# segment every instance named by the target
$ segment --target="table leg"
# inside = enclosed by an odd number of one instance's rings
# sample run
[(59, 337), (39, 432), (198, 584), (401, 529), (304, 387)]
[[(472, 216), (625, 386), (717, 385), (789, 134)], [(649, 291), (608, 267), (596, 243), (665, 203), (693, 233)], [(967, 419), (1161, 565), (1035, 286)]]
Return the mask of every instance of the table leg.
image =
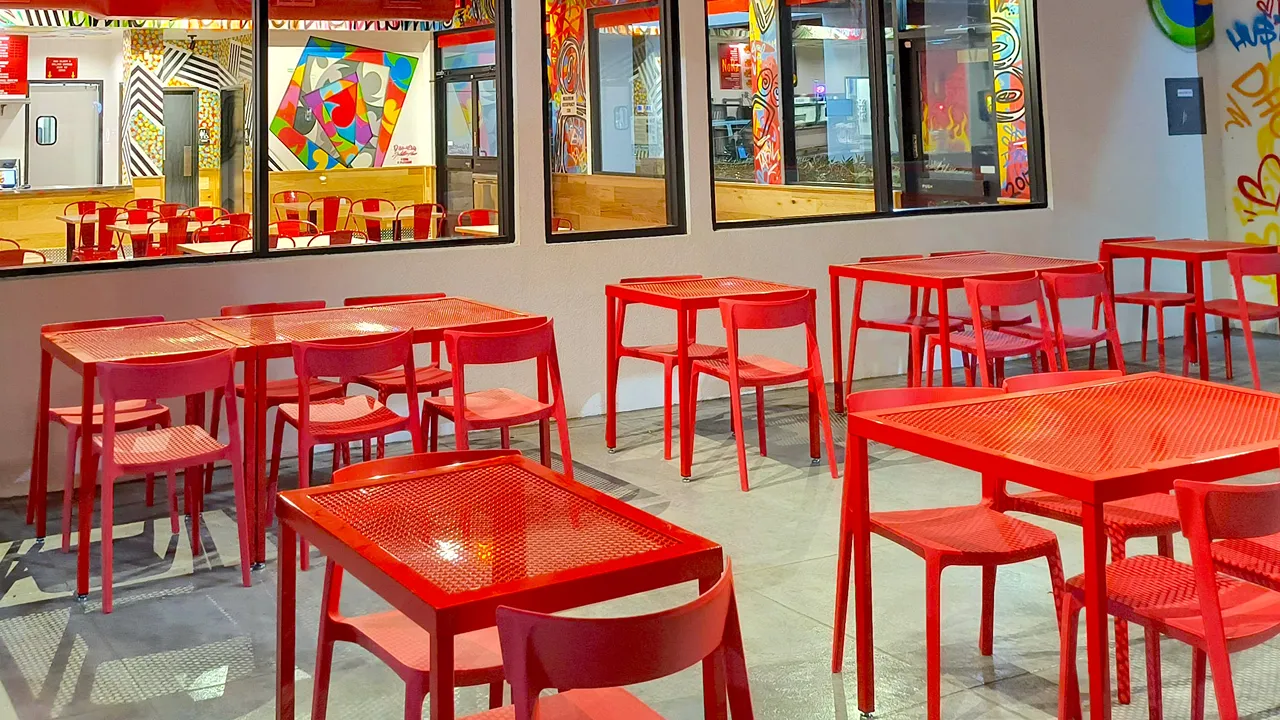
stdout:
[(1195, 298), (1195, 326), (1197, 349), (1197, 357), (1200, 362), (1200, 379), (1207, 381), (1210, 377), (1210, 365), (1208, 358), (1207, 320), (1204, 307), (1205, 301), (1203, 266), (1199, 261), (1192, 264), (1194, 275), (1193, 291)]
[[(1184, 338), (1184, 351), (1189, 357), (1189, 362), (1194, 363), (1199, 363), (1199, 343), (1190, 341), (1192, 339)], [(1188, 261), (1185, 266), (1186, 278), (1186, 292), (1195, 295), (1195, 282), (1194, 263)], [(1190, 331), (1193, 326), (1189, 325), (1184, 329), (1184, 333)]]
[[(727, 690), (724, 659), (714, 654), (703, 660), (702, 667), (704, 703), (704, 717), (708, 720), (721, 720), (727, 717)], [(699, 579), (699, 595), (703, 594), (711, 590), (718, 581), (720, 577), (704, 577)]]
[[(835, 402), (834, 407), (836, 413), (844, 413), (844, 392), (842, 335), (841, 330), (842, 315), (840, 291), (840, 277), (831, 273), (830, 280), (832, 345)], [(848, 379), (852, 385), (852, 378)]]
[(260, 533), (263, 527), (262, 512), (258, 502), (259, 468), (257, 458), (257, 415), (255, 411), (257, 386), (256, 377), (256, 364), (251, 358), (245, 358), (243, 362), (244, 401), (245, 405), (243, 415), (243, 447), (245, 510), (245, 517), (239, 520), (247, 524), (247, 535), (250, 545), (251, 570), (259, 570), (264, 566), (259, 559), (259, 553), (263, 543), (259, 541)]
[(680, 453), (680, 473), (683, 480), (689, 481), (692, 475), (691, 471), (695, 424), (696, 423), (695, 404), (692, 398), (692, 369), (689, 357), (688, 311), (677, 311), (677, 370), (679, 377), (679, 417)]
[(254, 505), (258, 520), (257, 536), (254, 541), (256, 550), (255, 563), (264, 563), (266, 551), (266, 532), (273, 519), (267, 514), (269, 485), (264, 476), (266, 444), (266, 421), (267, 403), (265, 389), (267, 359), (259, 357), (253, 364), (256, 389), (253, 404), (255, 438), (253, 443), (255, 471), (255, 492)]
[[(203, 476), (204, 466), (186, 467), (183, 472), (188, 492), (184, 492), (190, 519), (190, 528), (193, 553), (202, 553), (201, 531), (200, 526), (202, 503), (199, 496), (204, 486)], [(204, 407), (205, 394), (201, 393), (186, 397), (186, 411), (185, 424), (206, 427)]]
[(619, 368), (618, 347), (619, 330), (616, 317), (617, 299), (606, 294), (606, 351), (607, 357), (606, 380), (606, 446), (611, 452), (616, 448), (617, 420), (617, 389)]
[(453, 720), (455, 714), (454, 701), (454, 638), (449, 630), (437, 627), (430, 633), (430, 655), (431, 671), (429, 684), (430, 720)]
[[(50, 387), (53, 357), (47, 352), (41, 351), (37, 412), (30, 481), (31, 485), (27, 509), (27, 525), (36, 522), (37, 538), (44, 538), (46, 533), (47, 515), (47, 494), (49, 431)], [(71, 492), (72, 488), (64, 488), (64, 492)], [(66, 462), (71, 463), (73, 458), (67, 458)]]
[(1110, 656), (1108, 622), (1106, 607), (1106, 572), (1108, 544), (1104, 529), (1102, 504), (1083, 503), (1083, 531), (1085, 570), (1085, 600), (1088, 670), (1091, 720), (1108, 720), (1111, 716), (1111, 702), (1109, 668)]
[(296, 560), (295, 555), (297, 544), (293, 530), (282, 521), (280, 531), (280, 546), (278, 552), (277, 660), (276, 720), (294, 720), (295, 691), (294, 685), (296, 642)]
[(847, 512), (853, 540), (856, 657), (858, 681), (858, 707), (861, 712), (869, 715), (875, 711), (875, 684), (872, 597), (872, 562), (869, 508), (869, 458), (866, 438), (850, 436), (849, 446), (854, 455), (850, 469), (858, 475), (849, 486), (853, 491), (845, 500), (849, 504)]
[[(97, 459), (93, 451), (92, 440), (95, 434), (91, 432), (82, 432), (79, 462), (80, 466), (80, 486), (77, 558), (77, 599), (83, 600), (88, 597), (91, 536), (94, 503), (96, 495), (95, 474), (92, 470)], [(82, 370), (82, 394), (81, 417), (92, 418), (96, 372), (93, 365), (85, 365)]]
[(953, 385), (951, 355), (949, 304), (949, 292), (944, 288), (938, 291), (939, 349), (941, 354), (942, 384), (945, 388)]

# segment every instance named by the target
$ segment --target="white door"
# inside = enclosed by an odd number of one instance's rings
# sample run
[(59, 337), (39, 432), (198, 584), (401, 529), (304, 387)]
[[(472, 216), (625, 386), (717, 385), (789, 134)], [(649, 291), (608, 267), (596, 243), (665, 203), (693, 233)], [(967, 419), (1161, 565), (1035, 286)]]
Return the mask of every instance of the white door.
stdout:
[(27, 159), (26, 178), (31, 187), (69, 186), (80, 187), (101, 184), (102, 148), (101, 85), (86, 83), (34, 83), (30, 84), (30, 103), (28, 107)]

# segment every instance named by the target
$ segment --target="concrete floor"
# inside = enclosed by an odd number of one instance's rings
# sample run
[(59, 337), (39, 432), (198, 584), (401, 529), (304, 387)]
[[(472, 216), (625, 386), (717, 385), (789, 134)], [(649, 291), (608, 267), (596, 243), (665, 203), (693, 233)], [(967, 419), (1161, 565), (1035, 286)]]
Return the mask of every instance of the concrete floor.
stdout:
[[(85, 605), (70, 599), (75, 557), (58, 552), (56, 539), (37, 545), (17, 500), (0, 508), (0, 718), (141, 718), (264, 719), (274, 717), (275, 563), (270, 560), (251, 588), (241, 588), (229, 478), (222, 472), (204, 518), (206, 554), (192, 559), (185, 533), (173, 537), (162, 509), (145, 507), (136, 482), (119, 491), (115, 613), (102, 615), (96, 590)], [(803, 393), (784, 390), (767, 394), (771, 457), (755, 454), (754, 432), (747, 431), (752, 492), (740, 492), (726, 400), (700, 402), (694, 483), (681, 484), (675, 463), (663, 462), (659, 412), (628, 413), (620, 419), (618, 453), (605, 453), (600, 417), (573, 422), (572, 441), (581, 480), (722, 544), (734, 561), (756, 717), (812, 720), (856, 717), (856, 683), (851, 649), (842, 675), (829, 672), (840, 484), (808, 461)], [(1045, 564), (1031, 561), (999, 572), (995, 657), (983, 658), (977, 651), (980, 572), (964, 568), (947, 570), (943, 582), (944, 718), (1051, 718), (1056, 712), (1058, 645)], [(911, 553), (877, 538), (873, 550), (879, 718), (925, 718), (923, 563)], [(877, 510), (972, 503), (980, 496), (977, 476), (882, 446), (873, 446), (872, 503)], [(403, 686), (395, 675), (360, 648), (338, 645), (330, 703), (331, 718), (402, 718)], [(1242, 715), (1255, 719), (1280, 717), (1280, 640), (1233, 658)], [(299, 576), (298, 717), (309, 714), (321, 571)], [(701, 718), (700, 684), (696, 669), (633, 690), (667, 718)], [(1164, 703), (1169, 719), (1189, 716), (1190, 650), (1168, 640), (1164, 646)], [(696, 588), (684, 586), (584, 609), (583, 614), (604, 615), (647, 611), (689, 600)], [(1116, 718), (1147, 718), (1141, 634), (1133, 633), (1133, 704), (1116, 708)], [(1079, 530), (1037, 519), (1060, 535), (1067, 573), (1082, 570)], [(1280, 390), (1279, 340), (1265, 337), (1260, 348), (1266, 385)], [(344, 611), (353, 614), (383, 608), (379, 600), (351, 580), (344, 592)], [(481, 710), (486, 702), (480, 689), (459, 690), (459, 714)], [(902, 385), (901, 377), (859, 382), (857, 389)], [(1240, 346), (1236, 383), (1250, 382)], [(1130, 553), (1154, 552), (1153, 541), (1134, 541)], [(837, 453), (842, 453), (843, 421), (836, 418)], [(1126, 351), (1135, 372), (1138, 349), (1132, 346)], [(517, 443), (528, 450), (528, 433), (517, 434)], [(51, 527), (56, 529), (58, 498), (54, 497)], [(1214, 357), (1215, 378), (1222, 374), (1222, 359)], [(1209, 717), (1216, 717), (1210, 688)]]

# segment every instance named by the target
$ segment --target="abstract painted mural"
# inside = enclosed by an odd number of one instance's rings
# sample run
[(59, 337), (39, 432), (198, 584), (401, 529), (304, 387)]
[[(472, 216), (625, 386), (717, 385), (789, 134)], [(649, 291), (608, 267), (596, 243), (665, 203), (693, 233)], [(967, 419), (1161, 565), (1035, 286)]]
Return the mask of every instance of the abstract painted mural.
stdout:
[(749, 51), (752, 59), (753, 75), (752, 125), (756, 184), (783, 184), (783, 145), (781, 107), (781, 82), (779, 56), (780, 31), (778, 17), (778, 0), (750, 0), (749, 23)]
[(271, 131), (307, 169), (324, 169), (338, 167), (381, 167), (391, 145), (391, 139), (417, 66), (418, 58), (311, 37), (303, 50), (270, 127)]
[[(1214, 10), (1214, 0), (1147, 0), (1152, 17), (1157, 26), (1170, 40), (1183, 47), (1196, 50), (1203, 50), (1213, 43), (1215, 33)], [(1259, 2), (1259, 6), (1265, 3)]]
[(1026, 101), (1023, 52), (1022, 11), (1020, 0), (992, 0), (992, 59), (994, 74), (994, 99), (1000, 175), (1003, 197), (1030, 200), (1029, 159), (1027, 144)]

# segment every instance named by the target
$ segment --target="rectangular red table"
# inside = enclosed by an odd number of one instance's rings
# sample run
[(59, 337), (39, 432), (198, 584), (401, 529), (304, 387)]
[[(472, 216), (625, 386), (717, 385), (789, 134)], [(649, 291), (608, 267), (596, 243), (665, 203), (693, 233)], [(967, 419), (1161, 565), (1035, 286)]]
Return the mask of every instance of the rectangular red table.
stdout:
[(1203, 268), (1205, 263), (1226, 260), (1229, 252), (1249, 252), (1272, 253), (1277, 251), (1276, 246), (1247, 244), (1237, 242), (1184, 239), (1137, 242), (1102, 243), (1100, 257), (1106, 269), (1108, 281), (1114, 293), (1114, 260), (1120, 258), (1164, 259), (1186, 263), (1187, 291), (1195, 296), (1194, 304), (1190, 308), (1194, 313), (1195, 321), (1196, 343), (1188, 354), (1193, 362), (1199, 362), (1201, 380), (1208, 380), (1211, 375), (1207, 358), (1207, 319), (1204, 311), (1205, 297)]
[[(1022, 273), (1074, 268), (1089, 265), (1092, 261), (989, 252), (975, 252), (963, 254), (927, 257), (917, 259), (882, 262), (871, 262), (829, 266), (836, 412), (844, 412), (844, 372), (842, 363), (841, 304), (840, 279), (845, 278), (857, 281), (850, 341), (850, 368), (856, 351), (863, 287), (866, 282), (877, 282), (933, 291), (938, 296), (939, 342), (942, 358), (943, 386), (952, 385), (951, 371), (948, 291), (963, 288), (965, 278), (995, 278)], [(851, 387), (854, 378), (849, 377)]]
[[(293, 719), (296, 636), (296, 534), (301, 536), (431, 634), (430, 719), (450, 720), (454, 717), (453, 636), (495, 625), (495, 609), (503, 605), (544, 612), (554, 612), (697, 580), (703, 593), (720, 578), (725, 564), (720, 546), (521, 457), (507, 457), (385, 477), (283, 492), (277, 505), (280, 525), (277, 685), (277, 720)], [(725, 718), (724, 682), (710, 659), (703, 666), (708, 718)]]
[(638, 284), (611, 284), (606, 286), (607, 343), (606, 444), (611, 451), (616, 448), (617, 390), (619, 367), (619, 348), (624, 331), (617, 319), (618, 301), (622, 301), (675, 310), (677, 315), (676, 340), (679, 398), (679, 437), (681, 477), (687, 480), (691, 477), (692, 454), (695, 418), (689, 415), (692, 405), (683, 400), (689, 396), (692, 386), (692, 366), (688, 356), (690, 341), (689, 327), (696, 327), (696, 313), (701, 310), (717, 308), (721, 299), (741, 298), (767, 293), (809, 289), (780, 283), (735, 277), (711, 277)]
[[(45, 511), (48, 471), (50, 384), (53, 359), (57, 360), (82, 377), (81, 417), (91, 417), (95, 398), (96, 369), (99, 363), (158, 357), (180, 358), (181, 356), (236, 348), (233, 341), (195, 321), (179, 321), (122, 327), (79, 330), (41, 335), (41, 357), (36, 430), (31, 478), (33, 507), (29, 508), (29, 516), (34, 509), (38, 537), (45, 537)], [(89, 592), (89, 556), (95, 489), (86, 482), (94, 480), (96, 459), (92, 449), (94, 433), (85, 432), (80, 435), (79, 459), (81, 486), (79, 501), (77, 560), (77, 596), (82, 600)], [(203, 397), (188, 399), (186, 423), (204, 425)], [(186, 472), (200, 472), (197, 467)]]
[(255, 392), (246, 391), (245, 442), (247, 461), (246, 484), (254, 517), (249, 520), (255, 563), (265, 562), (266, 500), (267, 485), (261, 479), (265, 466), (267, 405), (265, 395), (268, 360), (292, 356), (291, 343), (295, 341), (333, 341), (377, 334), (412, 330), (414, 343), (428, 343), (441, 340), (445, 330), (483, 327), (530, 316), (525, 313), (459, 297), (437, 299), (233, 317), (206, 318), (198, 321), (223, 337), (232, 338), (244, 354), (246, 388), (253, 387)]
[[(1109, 638), (1105, 607), (1107, 547), (1102, 513), (1105, 502), (1170, 490), (1176, 478), (1215, 482), (1280, 467), (1280, 395), (1154, 373), (1123, 377), (1117, 380), (1006, 395), (986, 399), (850, 414), (836, 596), (848, 597), (849, 563), (853, 560), (859, 709), (866, 714), (874, 711), (874, 677), (871, 596), (868, 441), (879, 442), (977, 472), (1067, 496), (1083, 503), (1090, 714), (1094, 720), (1110, 718)], [(838, 664), (843, 656), (844, 615), (837, 615), (832, 660)]]

